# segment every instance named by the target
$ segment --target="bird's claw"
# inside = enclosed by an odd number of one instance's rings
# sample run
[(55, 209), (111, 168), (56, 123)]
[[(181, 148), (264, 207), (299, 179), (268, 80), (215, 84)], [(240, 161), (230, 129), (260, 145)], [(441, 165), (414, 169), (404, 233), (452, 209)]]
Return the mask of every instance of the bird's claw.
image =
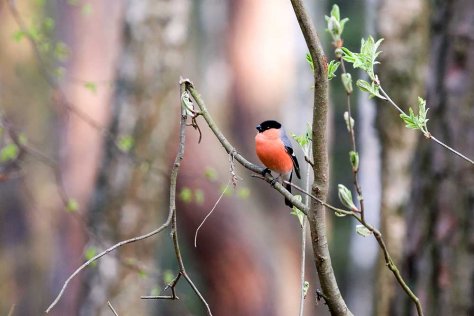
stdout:
[(263, 177), (264, 175), (264, 178), (266, 174), (271, 174), (271, 172), (269, 168), (265, 168), (261, 173)]

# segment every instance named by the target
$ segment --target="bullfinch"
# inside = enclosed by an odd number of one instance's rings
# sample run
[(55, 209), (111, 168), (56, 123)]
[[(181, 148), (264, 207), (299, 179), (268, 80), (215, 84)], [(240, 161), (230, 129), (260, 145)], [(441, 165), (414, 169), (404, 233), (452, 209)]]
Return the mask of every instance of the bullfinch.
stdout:
[[(279, 174), (279, 177), (287, 181), (291, 181), (294, 170), (298, 178), (300, 178), (300, 171), (298, 161), (293, 151), (290, 139), (288, 137), (282, 125), (278, 122), (274, 120), (268, 120), (255, 127), (258, 132), (255, 138), (256, 149), (256, 153), (258, 157), (267, 169), (263, 172), (273, 171)], [(289, 200), (285, 198), (285, 204), (290, 207), (294, 206)], [(285, 184), (286, 189), (291, 192), (291, 187), (289, 184)]]

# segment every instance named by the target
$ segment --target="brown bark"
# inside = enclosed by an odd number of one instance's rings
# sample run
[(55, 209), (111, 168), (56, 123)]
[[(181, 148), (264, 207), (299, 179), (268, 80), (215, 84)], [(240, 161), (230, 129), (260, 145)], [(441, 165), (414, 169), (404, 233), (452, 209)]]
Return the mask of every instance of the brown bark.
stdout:
[[(384, 39), (382, 50), (380, 57), (381, 65), (377, 67), (382, 86), (404, 110), (416, 104), (417, 96), (423, 96), (426, 63), (428, 28), (428, 11), (426, 1), (416, 0), (393, 1), (385, 0), (380, 3), (377, 25), (379, 36)], [(411, 181), (411, 171), (414, 151), (417, 143), (417, 133), (405, 127), (395, 109), (383, 101), (378, 101), (377, 114), (378, 127), (382, 150), (382, 163), (381, 167), (382, 181), (381, 204), (381, 231), (385, 237), (385, 241), (394, 261), (398, 264), (400, 260), (406, 229), (403, 216), (403, 212), (409, 197), (409, 188)], [(380, 254), (377, 266), (377, 279), (375, 293), (375, 315), (388, 315), (395, 292), (395, 288), (399, 286), (387, 268), (382, 254)]]
[[(473, 222), (474, 206), (473, 201), (474, 171), (471, 165), (433, 142), (423, 139), (418, 147), (415, 158), (413, 183), (407, 217), (407, 234), (405, 256), (405, 267), (411, 282), (419, 295), (427, 315), (474, 315), (474, 309), (474, 283)], [(474, 2), (468, 0), (460, 1), (435, 2), (433, 7), (432, 30), (430, 52), (427, 106), (430, 107), (428, 127), (433, 135), (470, 157), (474, 157), (474, 110), (474, 42), (472, 36), (474, 32)], [(398, 304), (403, 314), (414, 314), (409, 304)]]

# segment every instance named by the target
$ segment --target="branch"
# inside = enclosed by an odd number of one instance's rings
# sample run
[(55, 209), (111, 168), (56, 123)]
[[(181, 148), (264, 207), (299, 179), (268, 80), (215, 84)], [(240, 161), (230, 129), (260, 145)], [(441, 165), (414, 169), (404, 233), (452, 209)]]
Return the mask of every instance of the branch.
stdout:
[[(180, 270), (180, 272), (187, 281), (206, 307), (207, 309), (208, 315), (212, 315), (210, 311), (209, 306), (190, 278), (185, 271), (180, 251), (177, 237), (176, 218), (176, 191), (178, 174), (181, 162), (184, 157), (185, 139), (185, 130), (187, 117), (185, 113), (180, 112), (180, 119), (179, 142), (178, 151), (171, 171), (170, 182), (170, 205), (167, 220), (158, 228), (146, 234), (122, 241), (110, 247), (88, 260), (73, 272), (64, 283), (59, 293), (55, 299), (47, 309), (46, 314), (57, 304), (62, 297), (70, 281), (89, 265), (103, 256), (116, 249), (124, 245), (149, 238), (159, 233), (172, 224), (172, 233), (173, 243)], [(184, 85), (181, 85), (181, 91), (184, 91)]]
[[(291, 0), (293, 8), (314, 64), (314, 93), (313, 116), (312, 134), (313, 148), (313, 160), (314, 182), (312, 190), (313, 195), (322, 201), (326, 200), (328, 188), (328, 155), (327, 142), (328, 95), (327, 62), (319, 39), (302, 0)], [(308, 216), (313, 243), (313, 250), (315, 262), (323, 293), (327, 299), (328, 307), (332, 315), (352, 315), (340, 293), (334, 273), (331, 262), (326, 233), (326, 228), (325, 213), (322, 205), (318, 202), (313, 201)]]
[[(211, 130), (217, 138), (228, 154), (231, 154), (237, 162), (247, 169), (258, 174), (263, 174), (264, 168), (254, 164), (249, 161), (239, 153), (237, 151), (230, 143), (222, 133), (209, 113), (206, 106), (199, 93), (195, 88), (192, 82), (188, 79), (181, 78), (180, 82), (186, 84), (186, 90), (190, 93), (200, 110), (200, 116), (202, 116)], [(281, 194), (291, 202), (307, 216), (309, 208), (305, 205), (289, 192), (277, 181), (273, 177), (267, 173), (265, 173), (264, 180), (271, 185)]]

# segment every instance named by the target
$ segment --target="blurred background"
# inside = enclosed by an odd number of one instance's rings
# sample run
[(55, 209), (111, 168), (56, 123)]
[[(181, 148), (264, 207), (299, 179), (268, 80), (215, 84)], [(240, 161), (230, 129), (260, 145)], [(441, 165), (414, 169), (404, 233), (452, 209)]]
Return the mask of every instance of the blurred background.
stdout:
[[(116, 242), (148, 232), (162, 224), (169, 211), (169, 175), (177, 147), (180, 100), (179, 76), (191, 78), (218, 124), (236, 148), (253, 162), (259, 163), (254, 151), (255, 126), (268, 118), (282, 121), (290, 133), (303, 134), (312, 110), (312, 73), (304, 58), (307, 50), (289, 1), (89, 0), (24, 1), (0, 0), (0, 315), (41, 315), (58, 293), (67, 277), (84, 261)], [(375, 102), (356, 92), (352, 100), (361, 159), (361, 178), (368, 220), (382, 230), (394, 260), (424, 305), (426, 315), (474, 315), (474, 179), (472, 166), (412, 130), (406, 129), (395, 110), (383, 102)], [(236, 171), (240, 179), (236, 188), (230, 187), (199, 233), (196, 248), (193, 244), (195, 231), (229, 182), (229, 157), (201, 119), (202, 142), (197, 131), (188, 127), (185, 158), (178, 179), (178, 230), (186, 268), (209, 303), (214, 315), (293, 315), (298, 314), (301, 236), (299, 223), (274, 190), (238, 166)], [(358, 52), (361, 37), (384, 37), (378, 72), (385, 91), (404, 109), (415, 105), (417, 96), (426, 97), (432, 134), (470, 157), (474, 157), (474, 2), (468, 0), (446, 1), (399, 0), (358, 0), (354, 1), (307, 1), (329, 60), (335, 57), (323, 22), (334, 2), (340, 5), (342, 17), (350, 18), (343, 35), (345, 47)], [(158, 295), (179, 270), (168, 231), (152, 238), (120, 248), (80, 273), (70, 284), (52, 315), (110, 315), (109, 300), (120, 315), (206, 315), (203, 305), (185, 282), (177, 284), (178, 301), (140, 300), (141, 295)], [(374, 239), (357, 235), (353, 220), (328, 215), (328, 232), (333, 263), (342, 294), (355, 315), (414, 315), (413, 307), (384, 264)], [(330, 82), (331, 104), (330, 122), (331, 204), (339, 205), (336, 189), (339, 182), (351, 187), (352, 177), (348, 154), (350, 144), (343, 118), (345, 94), (338, 76)], [(327, 307), (315, 297), (319, 286), (308, 242), (306, 266), (309, 289), (305, 302), (305, 315), (329, 315)], [(353, 79), (363, 75), (350, 68)], [(303, 163), (302, 151), (295, 149)]]

